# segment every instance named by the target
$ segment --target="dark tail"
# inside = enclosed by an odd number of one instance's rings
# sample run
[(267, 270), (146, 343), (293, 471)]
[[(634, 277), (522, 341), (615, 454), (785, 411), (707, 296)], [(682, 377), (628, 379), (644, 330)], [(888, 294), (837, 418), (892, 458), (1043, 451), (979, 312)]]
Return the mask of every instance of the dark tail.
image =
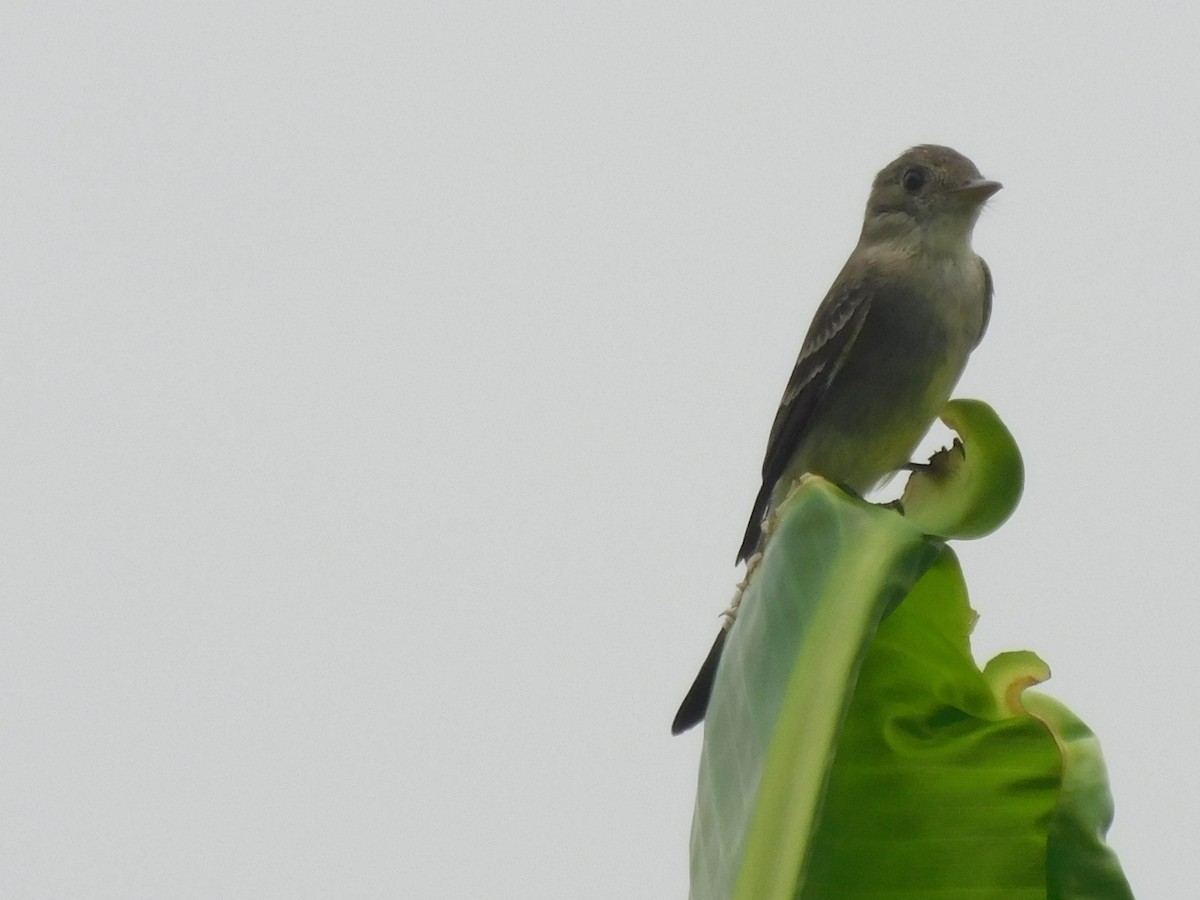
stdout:
[[(698, 724), (704, 719), (716, 672), (728, 631), (728, 626), (722, 628), (692, 685), (684, 699), (673, 721), (671, 730), (673, 735), (681, 734)], [(741, 546), (738, 552), (737, 562), (744, 562), (757, 551), (761, 535), (762, 523), (773, 485), (764, 482), (756, 498)]]
[(762, 523), (773, 485), (764, 482), (756, 498), (741, 546), (739, 550), (736, 562), (740, 563), (746, 560), (756, 552), (761, 536)]
[(700, 723), (704, 718), (712, 689), (715, 675), (727, 635), (727, 628), (722, 628), (692, 685), (684, 699), (675, 717), (671, 727), (672, 735), (679, 735)]

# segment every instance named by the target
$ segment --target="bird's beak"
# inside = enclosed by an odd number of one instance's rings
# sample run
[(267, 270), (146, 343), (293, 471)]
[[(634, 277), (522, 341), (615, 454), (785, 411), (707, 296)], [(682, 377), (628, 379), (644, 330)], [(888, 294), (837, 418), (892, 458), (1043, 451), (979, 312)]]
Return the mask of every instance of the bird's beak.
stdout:
[(1002, 184), (996, 181), (980, 178), (972, 181), (952, 191), (953, 195), (975, 204), (981, 204), (1002, 188)]

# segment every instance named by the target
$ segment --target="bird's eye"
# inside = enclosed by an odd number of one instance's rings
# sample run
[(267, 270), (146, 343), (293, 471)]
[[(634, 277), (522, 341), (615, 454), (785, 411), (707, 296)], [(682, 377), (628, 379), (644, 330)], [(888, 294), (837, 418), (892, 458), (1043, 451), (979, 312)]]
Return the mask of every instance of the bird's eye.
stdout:
[(923, 169), (917, 168), (910, 168), (904, 172), (901, 179), (901, 183), (906, 192), (910, 194), (916, 194), (926, 185), (927, 179), (927, 174)]

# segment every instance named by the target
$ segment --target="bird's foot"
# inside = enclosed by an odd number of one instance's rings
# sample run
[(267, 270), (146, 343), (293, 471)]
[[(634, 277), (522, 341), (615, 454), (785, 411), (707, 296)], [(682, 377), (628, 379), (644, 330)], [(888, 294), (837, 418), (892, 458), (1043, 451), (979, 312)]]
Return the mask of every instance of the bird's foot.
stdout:
[(864, 496), (847, 484), (843, 482), (834, 482), (839, 489), (850, 496), (858, 500), (865, 500)]

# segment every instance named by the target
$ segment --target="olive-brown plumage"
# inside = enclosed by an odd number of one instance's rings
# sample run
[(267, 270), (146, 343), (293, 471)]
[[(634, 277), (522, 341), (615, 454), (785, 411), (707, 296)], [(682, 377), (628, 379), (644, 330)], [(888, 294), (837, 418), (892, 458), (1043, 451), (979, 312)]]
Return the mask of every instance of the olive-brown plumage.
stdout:
[[(903, 466), (946, 402), (986, 329), (990, 314), (992, 282), (986, 263), (971, 250), (971, 233), (985, 201), (1001, 187), (997, 182), (985, 180), (970, 159), (945, 146), (923, 145), (908, 150), (878, 173), (873, 184), (859, 241), (813, 317), (772, 426), (762, 468), (762, 480), (737, 556), (739, 563), (763, 548), (762, 522), (803, 473), (814, 473), (863, 494)], [(688, 729), (702, 720), (726, 633), (723, 628), (673, 723), (673, 734)]]

